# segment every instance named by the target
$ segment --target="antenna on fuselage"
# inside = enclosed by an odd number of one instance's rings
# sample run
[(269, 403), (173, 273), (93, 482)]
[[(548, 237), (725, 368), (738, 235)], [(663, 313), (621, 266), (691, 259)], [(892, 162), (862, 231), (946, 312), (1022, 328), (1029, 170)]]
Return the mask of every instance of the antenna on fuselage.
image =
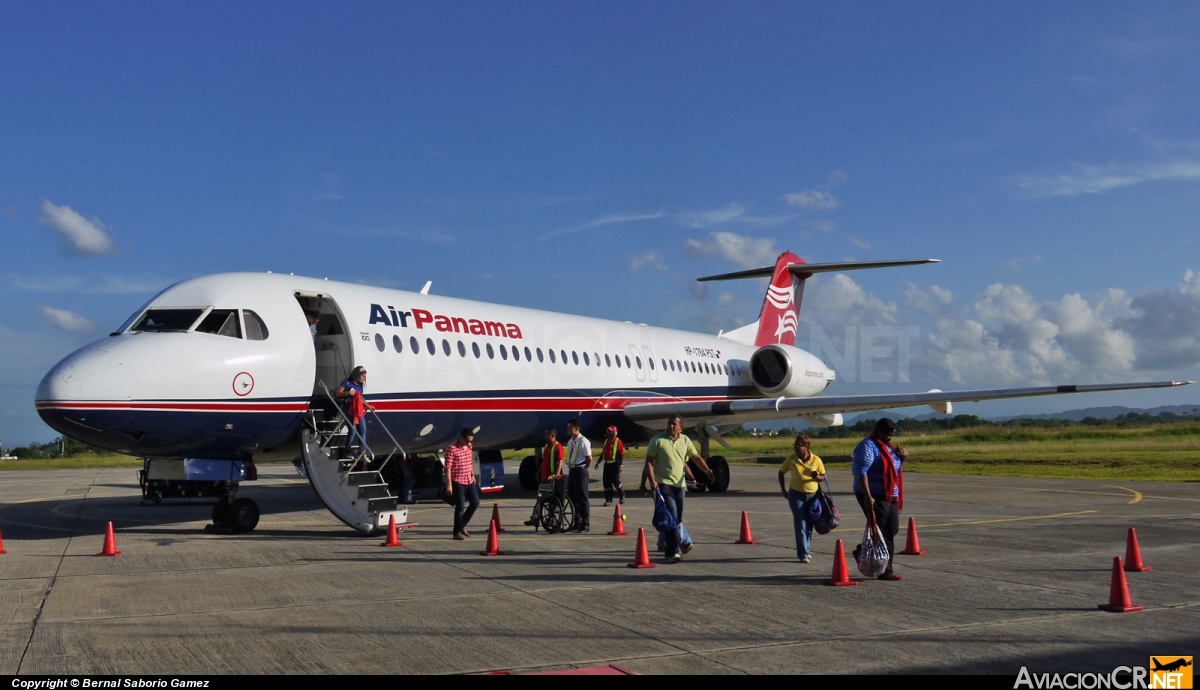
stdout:
[(432, 284), (431, 279), (425, 283), (424, 287), (420, 290), (420, 294), (424, 295), (428, 295)]

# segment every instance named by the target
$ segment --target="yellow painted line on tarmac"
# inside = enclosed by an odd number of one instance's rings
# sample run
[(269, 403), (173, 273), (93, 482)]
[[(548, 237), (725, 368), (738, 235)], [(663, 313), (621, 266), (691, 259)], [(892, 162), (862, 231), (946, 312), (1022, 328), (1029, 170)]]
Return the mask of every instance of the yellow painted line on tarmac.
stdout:
[(1023, 521), (1051, 519), (1083, 515), (1096, 513), (1098, 511), (1092, 510), (1072, 512), (1040, 516), (1035, 516), (964, 522), (949, 523), (925, 525), (920, 525), (920, 529), (951, 527), (1003, 523)]
[(1106, 485), (1107, 488), (1114, 488), (1129, 492), (1133, 494), (1133, 499), (1127, 502), (1128, 505), (1132, 505), (1138, 503), (1143, 500), (1143, 495), (1139, 491), (1123, 487), (1110, 485)]

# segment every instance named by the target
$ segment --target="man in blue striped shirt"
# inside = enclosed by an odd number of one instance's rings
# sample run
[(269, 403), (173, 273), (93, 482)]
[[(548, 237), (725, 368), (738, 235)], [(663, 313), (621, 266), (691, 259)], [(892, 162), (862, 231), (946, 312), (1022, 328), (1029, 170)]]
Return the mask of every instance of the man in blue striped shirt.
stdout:
[[(871, 436), (863, 439), (854, 450), (852, 462), (852, 473), (855, 495), (866, 516), (874, 515), (878, 526), (883, 535), (889, 551), (889, 562), (886, 570), (879, 580), (901, 580), (900, 576), (893, 572), (894, 540), (899, 528), (899, 514), (903, 507), (903, 492), (902, 463), (907, 457), (907, 451), (902, 448), (895, 448), (891, 445), (896, 433), (896, 425), (891, 419), (883, 418), (878, 421)], [(861, 545), (854, 550), (854, 555), (857, 560)]]

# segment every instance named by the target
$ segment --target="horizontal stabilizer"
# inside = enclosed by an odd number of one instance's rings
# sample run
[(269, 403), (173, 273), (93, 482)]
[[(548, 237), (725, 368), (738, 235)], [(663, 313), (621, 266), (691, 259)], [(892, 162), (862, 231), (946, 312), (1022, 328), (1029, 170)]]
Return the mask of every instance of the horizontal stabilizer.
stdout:
[[(803, 279), (817, 273), (835, 272), (879, 268), (918, 265), (941, 262), (937, 259), (923, 259), (921, 260), (907, 260), (868, 262), (853, 262), (819, 263), (813, 264), (799, 263), (789, 264), (788, 269), (794, 275)], [(775, 270), (775, 266), (697, 278), (699, 282), (771, 277)]]

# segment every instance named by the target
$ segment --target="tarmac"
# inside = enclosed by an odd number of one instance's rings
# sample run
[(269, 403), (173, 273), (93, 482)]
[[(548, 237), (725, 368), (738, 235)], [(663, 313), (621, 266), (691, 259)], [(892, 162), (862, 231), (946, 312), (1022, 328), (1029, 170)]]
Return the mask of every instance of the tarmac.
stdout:
[[(1200, 484), (994, 478), (909, 473), (903, 522), (914, 516), (926, 556), (896, 556), (900, 583), (864, 579), (849, 565), (856, 587), (827, 587), (837, 538), (851, 551), (865, 526), (844, 471), (829, 474), (843, 523), (828, 536), (815, 536), (812, 564), (796, 560), (791, 514), (778, 489), (775, 467), (732, 467), (727, 494), (688, 494), (683, 518), (697, 546), (680, 564), (665, 564), (654, 551), (651, 501), (632, 491), (624, 506), (627, 532), (647, 527), (654, 569), (630, 570), (636, 538), (608, 536), (613, 508), (605, 509), (598, 481), (592, 484), (593, 528), (589, 534), (547, 535), (525, 526), (533, 495), (513, 488), (485, 497), (465, 542), (451, 540), (452, 508), (438, 502), (420, 503), (409, 515), (420, 526), (402, 533), (403, 548), (380, 548), (382, 536), (361, 536), (335, 520), (291, 466), (267, 465), (239, 494), (257, 500), (264, 514), (257, 530), (245, 535), (205, 535), (211, 504), (141, 506), (134, 468), (16, 471), (0, 473), (0, 527), (8, 554), (0, 556), (0, 674), (444, 673), (529, 672), (613, 664), (637, 673), (927, 673), (1108, 672), (1120, 665), (1146, 666), (1150, 655), (1192, 655), (1200, 651)], [(1108, 600), (1113, 556), (1124, 556), (1127, 527), (1136, 527), (1147, 572), (1127, 574), (1136, 614), (1109, 614), (1096, 608)], [(493, 502), (500, 505), (503, 557), (481, 557)], [(97, 559), (110, 519), (122, 557)], [(741, 511), (748, 511), (757, 545), (737, 545)]]

